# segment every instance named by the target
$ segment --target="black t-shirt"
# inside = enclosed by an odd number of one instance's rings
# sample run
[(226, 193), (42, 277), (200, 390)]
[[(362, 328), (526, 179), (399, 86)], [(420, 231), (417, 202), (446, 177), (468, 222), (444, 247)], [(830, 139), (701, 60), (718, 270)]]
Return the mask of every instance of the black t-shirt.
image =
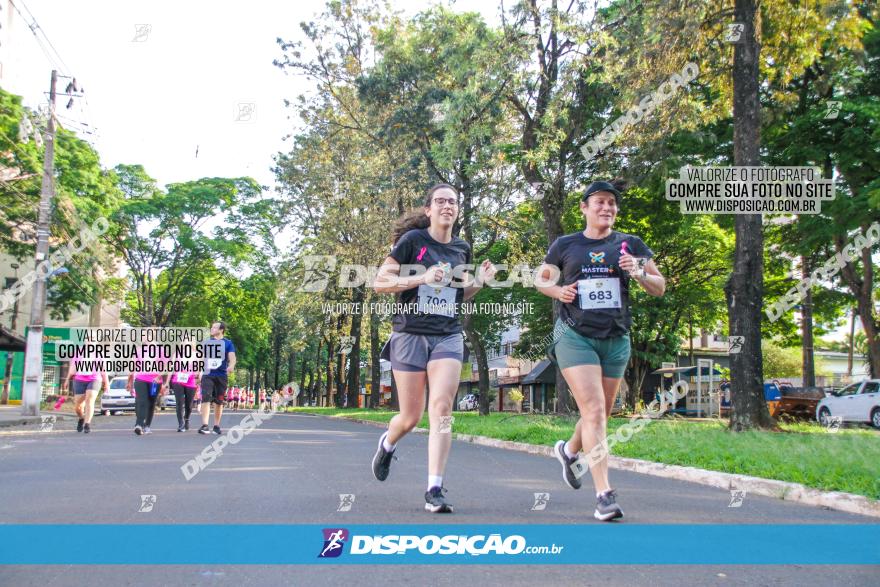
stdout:
[[(462, 329), (458, 316), (460, 307), (464, 299), (463, 277), (464, 269), (455, 270), (458, 266), (471, 263), (471, 249), (469, 244), (462, 239), (455, 237), (448, 243), (441, 243), (432, 238), (427, 229), (413, 229), (404, 234), (389, 254), (393, 258), (402, 266), (400, 272), (401, 278), (407, 274), (403, 265), (421, 265), (427, 268), (439, 263), (448, 264), (448, 270), (453, 280), (446, 286), (436, 288), (426, 285), (421, 285), (396, 294), (396, 302), (405, 306), (407, 311), (394, 314), (392, 319), (393, 331), (430, 335), (461, 333)], [(472, 276), (474, 271), (468, 271)]]
[(555, 266), (562, 270), (561, 285), (579, 284), (577, 296), (572, 303), (562, 304), (560, 319), (571, 324), (573, 329), (584, 336), (601, 339), (620, 336), (628, 333), (632, 322), (629, 306), (629, 273), (621, 269), (618, 265), (622, 243), (626, 242), (629, 255), (641, 258), (653, 258), (653, 253), (638, 236), (612, 231), (610, 235), (602, 239), (589, 239), (581, 232), (571, 234), (560, 237), (553, 242), (543, 262)]

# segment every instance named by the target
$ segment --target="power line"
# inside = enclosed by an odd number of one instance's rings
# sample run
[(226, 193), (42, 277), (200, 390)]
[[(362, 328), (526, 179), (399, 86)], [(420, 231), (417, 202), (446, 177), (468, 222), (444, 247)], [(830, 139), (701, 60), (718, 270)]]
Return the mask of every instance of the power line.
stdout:
[[(70, 67), (65, 63), (63, 59), (33, 15), (33, 14), (25, 4), (23, 0), (14, 0), (11, 4), (23, 19), (27, 22), (26, 18), (19, 9), (17, 5), (21, 4), (30, 16), (31, 22), (28, 26), (47, 58), (52, 65), (66, 74), (72, 71)], [(37, 30), (39, 30), (46, 42), (52, 50), (60, 63), (64, 67), (58, 67), (54, 59), (45, 49), (37, 34)]]
[(12, 194), (17, 196), (23, 203), (31, 205), (35, 202), (29, 200), (27, 195), (20, 191), (8, 181), (0, 179), (0, 184), (9, 189), (12, 190)]
[[(51, 66), (62, 73), (62, 77), (67, 77), (73, 79), (72, 70), (67, 64), (46, 33), (44, 29), (40, 26), (32, 12), (24, 3), (23, 0), (15, 0), (15, 2), (10, 2), (32, 33), (40, 49)], [(82, 99), (89, 108), (88, 112), (81, 107), (79, 111), (85, 119), (91, 120), (90, 107), (87, 100), (84, 95), (76, 96)], [(95, 141), (101, 140), (100, 134), (97, 130), (94, 125), (88, 125), (94, 131)], [(18, 7), (19, 3), (26, 11), (28, 15), (27, 18)], [(51, 49), (51, 55), (46, 45)], [(39, 36), (42, 35), (43, 41)], [(29, 17), (30, 23), (27, 22)]]

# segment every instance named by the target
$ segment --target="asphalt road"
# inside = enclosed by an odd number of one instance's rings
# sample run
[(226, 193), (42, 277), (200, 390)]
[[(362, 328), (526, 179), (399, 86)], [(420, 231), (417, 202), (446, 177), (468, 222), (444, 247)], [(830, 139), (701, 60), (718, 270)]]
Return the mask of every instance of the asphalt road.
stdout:
[[(427, 436), (412, 435), (401, 441), (389, 480), (381, 484), (372, 477), (369, 466), (381, 429), (342, 420), (303, 415), (277, 415), (234, 445), (227, 446), (220, 458), (187, 482), (179, 468), (217, 437), (177, 432), (174, 415), (160, 414), (154, 421), (154, 435), (137, 437), (132, 433), (133, 416), (96, 417), (91, 435), (77, 434), (66, 421), (47, 432), (0, 430), (0, 519), (2, 523), (107, 524), (427, 524), (439, 519), (424, 511)], [(70, 566), (0, 566), (0, 585), (331, 585), (629, 585), (880, 585), (880, 566), (757, 565), (610, 565), (336, 566), (329, 568), (302, 565)], [(588, 481), (580, 492), (563, 486), (558, 463), (551, 458), (455, 442), (444, 483), (457, 512), (438, 521), (458, 524), (602, 524), (591, 517), (595, 500)], [(878, 523), (873, 519), (749, 494), (740, 507), (731, 508), (729, 491), (621, 471), (610, 472), (628, 524), (829, 524)], [(206, 536), (202, 544), (158, 545), (154, 548), (235, 548)], [(549, 492), (550, 500), (544, 511), (533, 511), (535, 492)], [(339, 512), (340, 494), (355, 494), (351, 511)], [(224, 430), (240, 421), (245, 413), (225, 413)], [(142, 495), (156, 495), (152, 511), (141, 513)], [(43, 549), (65, 548), (47, 536)]]

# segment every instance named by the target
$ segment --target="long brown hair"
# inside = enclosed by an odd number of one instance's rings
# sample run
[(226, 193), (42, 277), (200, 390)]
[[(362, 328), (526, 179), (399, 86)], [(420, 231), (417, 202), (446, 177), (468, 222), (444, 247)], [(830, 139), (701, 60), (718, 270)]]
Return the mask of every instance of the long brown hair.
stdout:
[[(428, 228), (430, 225), (430, 218), (426, 216), (423, 210), (413, 210), (403, 215), (395, 221), (392, 234), (393, 236), (393, 245), (396, 245), (400, 238), (407, 232), (411, 230)], [(432, 199), (435, 192), (441, 189), (451, 189), (458, 197), (458, 192), (454, 186), (446, 183), (439, 183), (432, 186), (427, 190), (424, 203), (424, 207), (430, 207), (432, 203)]]

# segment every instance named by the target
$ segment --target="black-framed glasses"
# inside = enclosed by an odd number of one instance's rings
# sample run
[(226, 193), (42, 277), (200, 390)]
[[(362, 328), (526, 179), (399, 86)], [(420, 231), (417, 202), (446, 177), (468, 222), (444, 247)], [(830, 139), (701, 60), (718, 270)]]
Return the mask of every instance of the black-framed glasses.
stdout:
[(437, 205), (442, 207), (444, 204), (448, 204), (451, 206), (457, 206), (458, 204), (456, 199), (450, 198), (434, 198), (433, 201)]

